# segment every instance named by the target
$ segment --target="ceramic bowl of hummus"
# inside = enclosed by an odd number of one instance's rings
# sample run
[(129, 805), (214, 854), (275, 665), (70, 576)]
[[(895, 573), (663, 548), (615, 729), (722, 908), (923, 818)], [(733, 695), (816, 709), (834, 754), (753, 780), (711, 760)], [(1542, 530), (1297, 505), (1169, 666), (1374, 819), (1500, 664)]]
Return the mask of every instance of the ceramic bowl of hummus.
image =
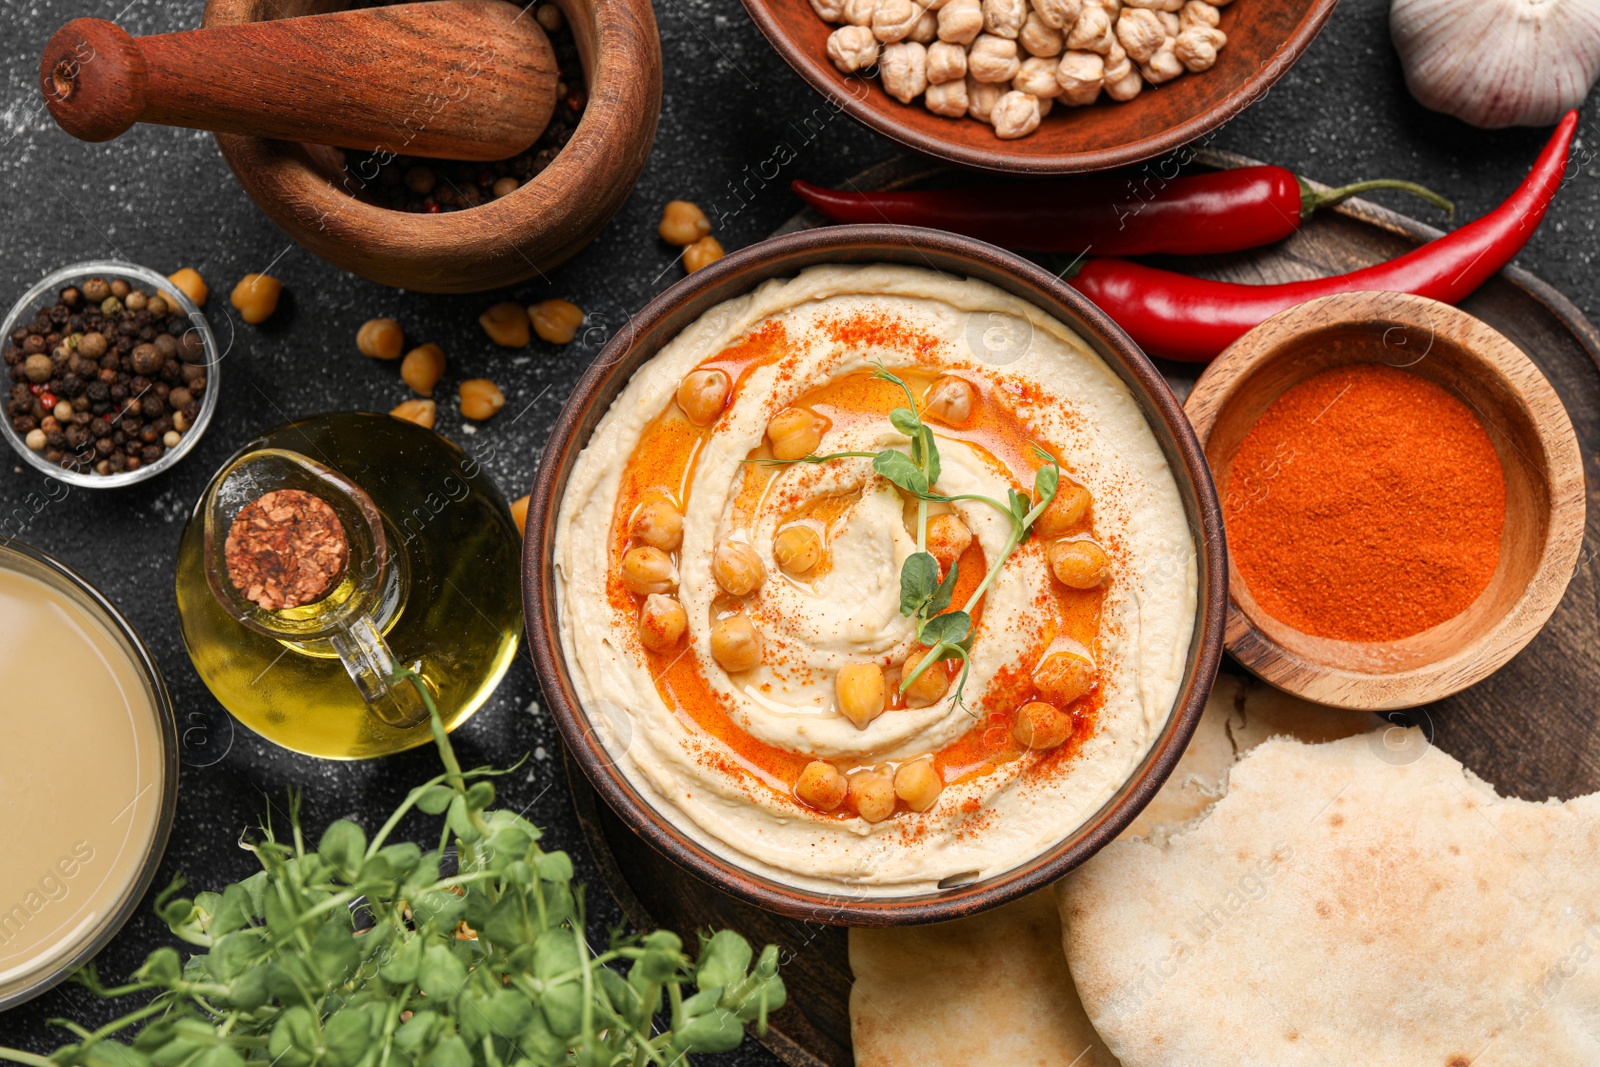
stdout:
[(1201, 452), (1176, 400), (1149, 361), (1106, 316), (1048, 272), (994, 247), (943, 232), (863, 225), (790, 234), (733, 254), (679, 282), (645, 308), (594, 362), (557, 421), (531, 497), (525, 556), (525, 606), (534, 660), (571, 756), (633, 830), (710, 884), (765, 908), (807, 919), (865, 925), (938, 921), (1001, 903), (1061, 877), (1128, 825), (1167, 777), (1202, 711), (1219, 659), (1227, 589), (1220, 512)]

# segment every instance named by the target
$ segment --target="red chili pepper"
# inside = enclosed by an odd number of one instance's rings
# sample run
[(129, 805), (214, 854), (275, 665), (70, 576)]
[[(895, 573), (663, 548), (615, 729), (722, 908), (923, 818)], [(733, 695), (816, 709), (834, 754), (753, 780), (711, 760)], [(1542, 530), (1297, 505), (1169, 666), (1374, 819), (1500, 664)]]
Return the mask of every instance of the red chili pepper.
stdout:
[(1579, 114), (1573, 110), (1564, 117), (1521, 186), (1502, 205), (1481, 218), (1393, 260), (1350, 273), (1315, 280), (1269, 285), (1252, 285), (1206, 280), (1114, 258), (1089, 260), (1068, 282), (1099, 306), (1149, 354), (1185, 361), (1205, 361), (1214, 357), (1244, 333), (1277, 312), (1321, 296), (1358, 291), (1406, 292), (1453, 304), (1465, 298), (1512, 259), (1533, 234), (1562, 183)]
[(1289, 170), (1273, 166), (1254, 166), (1169, 179), (1092, 178), (927, 190), (864, 193), (832, 190), (796, 180), (791, 187), (806, 203), (834, 222), (889, 223), (940, 228), (1015, 249), (1097, 255), (1194, 254), (1234, 251), (1272, 243), (1290, 236), (1316, 210), (1372, 189), (1393, 188), (1413, 193), (1450, 212), (1451, 202), (1415, 183), (1389, 180), (1367, 181), (1318, 193)]

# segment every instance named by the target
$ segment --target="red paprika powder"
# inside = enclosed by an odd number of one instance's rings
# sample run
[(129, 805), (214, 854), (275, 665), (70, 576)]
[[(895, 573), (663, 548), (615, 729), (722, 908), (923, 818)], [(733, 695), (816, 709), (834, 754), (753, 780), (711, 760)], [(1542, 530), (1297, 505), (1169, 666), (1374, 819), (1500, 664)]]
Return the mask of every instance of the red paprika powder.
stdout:
[(1354, 364), (1321, 372), (1289, 389), (1272, 404), (1246, 435), (1232, 466), (1223, 510), (1233, 565), (1263, 611), (1307, 634), (1339, 640), (1377, 642), (1409, 637), (1462, 613), (1488, 585), (1497, 565), (1506, 504), (1504, 472), (1489, 436), (1467, 405), (1435, 382), (1384, 364)]

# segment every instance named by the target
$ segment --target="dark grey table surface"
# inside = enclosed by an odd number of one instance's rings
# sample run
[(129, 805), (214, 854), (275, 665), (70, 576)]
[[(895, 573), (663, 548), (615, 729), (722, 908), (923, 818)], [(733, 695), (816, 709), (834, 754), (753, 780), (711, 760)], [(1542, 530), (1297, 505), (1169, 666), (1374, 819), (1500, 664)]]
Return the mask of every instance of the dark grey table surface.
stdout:
[[(440, 404), (439, 430), (481, 456), (509, 499), (526, 492), (539, 460), (544, 433), (605, 334), (683, 274), (654, 230), (663, 202), (684, 197), (704, 205), (729, 249), (758, 241), (797, 209), (788, 180), (837, 181), (896, 153), (893, 145), (837, 114), (813, 137), (796, 124), (821, 101), (771, 50), (735, 0), (659, 0), (657, 11), (665, 60), (664, 108), (653, 154), (632, 199), (595, 243), (545, 282), (476, 297), (400, 293), (344, 274), (286, 240), (241, 192), (206, 133), (140, 127), (111, 144), (84, 145), (60, 132), (38, 104), (35, 58), (52, 31), (74, 16), (112, 17), (139, 35), (197, 26), (201, 0), (3, 0), (0, 30), (10, 53), (0, 107), (0, 306), (6, 306), (42, 273), (68, 262), (111, 255), (167, 272), (194, 265), (212, 285), (209, 313), (230, 348), (220, 406), (208, 434), (178, 469), (130, 491), (45, 493), (46, 479), (7, 458), (0, 467), (0, 520), (7, 532), (57, 556), (99, 586), (139, 629), (163, 669), (186, 733), (177, 820), (157, 884), (182, 871), (197, 887), (213, 887), (250, 874), (254, 860), (233, 843), (289, 785), (304, 787), (309, 826), (343, 815), (369, 821), (388, 812), (410, 785), (436, 772), (430, 748), (381, 761), (333, 764), (289, 754), (230, 722), (195, 674), (181, 643), (171, 582), (182, 522), (216, 466), (251, 436), (285, 420), (331, 409), (387, 410), (409, 394), (394, 370), (356, 354), (353, 334), (368, 317), (395, 316), (413, 339), (438, 341), (451, 359), (441, 396), (466, 377), (491, 376), (508, 394), (508, 412), (470, 434), (449, 402)], [(1379, 176), (1413, 177), (1456, 198), (1462, 220), (1488, 211), (1517, 184), (1547, 133), (1534, 130), (1481, 132), (1421, 109), (1408, 98), (1389, 39), (1384, 0), (1345, 0), (1304, 58), (1253, 108), (1208, 139), (1209, 144), (1284, 165), (1329, 183)], [(507, 763), (531, 753), (524, 771), (501, 782), (502, 799), (547, 828), (551, 845), (572, 851), (581, 879), (599, 880), (576, 823), (561, 772), (555, 727), (541, 708), (537, 678), (524, 653), (487, 706), (455, 735), (464, 764)], [(1581, 136), (1574, 175), (1519, 261), (1567, 293), (1591, 317), (1600, 311), (1600, 286), (1592, 268), (1600, 213), (1600, 164), (1590, 163), (1600, 132), (1591, 115)], [(513, 353), (491, 347), (476, 322), (477, 313), (500, 298), (529, 302), (547, 297), (571, 298), (590, 314), (590, 342)], [(0, 1016), (0, 1043), (44, 1052), (63, 1037), (46, 1019), (63, 1015), (88, 1023), (109, 1015), (80, 989), (65, 986)], [(263, 328), (230, 322), (227, 294), (240, 275), (270, 267), (286, 286), (280, 310)], [(119, 978), (171, 936), (143, 908), (100, 958), (104, 973)], [(741, 1051), (704, 1061), (747, 1066), (777, 1062), (751, 1041)], [(773, 181), (746, 180), (786, 144), (794, 158)], [(615, 904), (600, 890), (589, 897), (596, 922), (617, 921)], [(14, 706), (0, 692), (0, 739), (5, 718), (50, 712)], [(0, 740), (0, 776), (10, 772)]]

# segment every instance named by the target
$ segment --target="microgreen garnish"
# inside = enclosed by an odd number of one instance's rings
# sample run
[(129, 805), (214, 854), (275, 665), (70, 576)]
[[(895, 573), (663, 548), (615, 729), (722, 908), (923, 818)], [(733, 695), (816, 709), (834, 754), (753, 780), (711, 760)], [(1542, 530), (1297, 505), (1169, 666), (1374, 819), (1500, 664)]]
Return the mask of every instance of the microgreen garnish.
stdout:
[[(1043, 465), (1036, 473), (1032, 497), (1010, 488), (1006, 503), (981, 494), (942, 495), (933, 491), (941, 471), (939, 453), (932, 428), (921, 419), (911, 387), (881, 363), (875, 363), (874, 377), (901, 387), (909, 405), (892, 409), (889, 419), (896, 430), (911, 440), (909, 454), (894, 447), (874, 452), (848, 452), (809, 456), (790, 461), (764, 460), (759, 462), (781, 464), (794, 462), (821, 463), (845, 457), (871, 458), (874, 471), (917, 500), (917, 551), (906, 558), (901, 571), (901, 614), (916, 621), (918, 641), (931, 649), (912, 670), (904, 673), (898, 688), (903, 693), (932, 665), (951, 658), (963, 661), (953, 695), (956, 705), (966, 710), (962, 697), (970, 668), (969, 653), (973, 636), (971, 613), (1017, 547), (1027, 538), (1035, 521), (1052, 502), (1059, 488), (1060, 466), (1056, 458), (1035, 444), (1034, 453)], [(928, 503), (984, 502), (1007, 517), (1012, 527), (1006, 546), (962, 608), (947, 612), (958, 576), (958, 564), (954, 562), (941, 582), (936, 559), (927, 551)]]
[[(765, 1031), (768, 1016), (786, 1001), (774, 945), (755, 958), (747, 941), (729, 930), (701, 936), (697, 959), (689, 959), (678, 936), (662, 929), (639, 937), (612, 931), (605, 951), (592, 952), (586, 934), (583, 887), (571, 885), (573, 866), (567, 854), (540, 848), (541, 830), (514, 812), (494, 809), (493, 770), (461, 770), (430, 694), (415, 675), (405, 671), (426, 705), (445, 772), (415, 788), (372, 838), (350, 820), (331, 823), (314, 851), (305, 846), (296, 798), (290, 802), (290, 841), (278, 840), (268, 821), (248, 847), (264, 869), (221, 892), (179, 898), (180, 879), (158, 897), (157, 911), (177, 937), (204, 950), (184, 961), (172, 946), (155, 950), (126, 986), (106, 987), (89, 965), (75, 979), (98, 996), (155, 995), (143, 1007), (93, 1030), (58, 1019), (78, 1040), (48, 1056), (0, 1047), (0, 1059), (39, 1067), (396, 1067), (544, 1067), (583, 1065), (680, 1067), (690, 1053), (728, 1051), (740, 1044), (749, 1021)], [(443, 819), (439, 848), (426, 852), (413, 842), (385, 843), (412, 809)], [(445, 845), (455, 842), (456, 873), (446, 873)], [(117, 1037), (143, 1023), (129, 1044)]]

